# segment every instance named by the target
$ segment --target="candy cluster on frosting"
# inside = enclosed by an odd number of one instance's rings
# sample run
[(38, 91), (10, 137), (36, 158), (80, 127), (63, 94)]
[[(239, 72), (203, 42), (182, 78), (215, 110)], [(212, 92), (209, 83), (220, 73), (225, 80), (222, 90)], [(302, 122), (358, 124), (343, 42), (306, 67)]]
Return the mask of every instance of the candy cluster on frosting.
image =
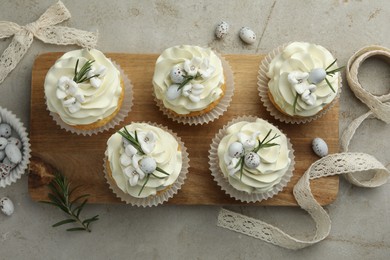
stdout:
[(107, 153), (112, 175), (118, 186), (122, 191), (136, 197), (141, 198), (156, 194), (159, 190), (163, 190), (174, 182), (177, 178), (181, 170), (182, 162), (182, 155), (177, 142), (172, 135), (156, 127), (143, 123), (135, 123), (123, 128), (115, 134), (111, 136), (107, 143), (108, 144)]
[(222, 65), (220, 59), (210, 50), (195, 46), (184, 45), (170, 48), (164, 51), (157, 60), (153, 81), (154, 88), (156, 97), (164, 102), (165, 106), (179, 114), (188, 114), (194, 111), (199, 111), (204, 109), (210, 104), (218, 99), (222, 94), (221, 85), (224, 84), (224, 79)]
[(316, 114), (320, 111), (336, 97), (339, 85), (338, 71), (336, 62), (330, 52), (320, 45), (302, 42), (294, 42), (285, 47), (283, 51), (279, 54), (271, 61), (267, 75), (270, 79), (268, 84), (271, 95), (276, 104), (285, 112), (290, 115), (307, 116), (312, 116)]
[(68, 52), (58, 59), (47, 73), (44, 86), (47, 103), (49, 110), (58, 114), (64, 122), (70, 125), (83, 125), (90, 124), (109, 116), (117, 109), (118, 104), (122, 90), (120, 72), (104, 54), (97, 50), (93, 49), (89, 50), (83, 49)]
[(262, 119), (258, 119), (254, 122), (250, 122), (244, 121), (236, 123), (227, 128), (227, 132), (220, 142), (218, 149), (219, 165), (222, 172), (232, 186), (238, 190), (250, 193), (260, 193), (268, 191), (279, 182), (288, 169), (291, 162), (287, 145), (287, 138), (278, 129)]

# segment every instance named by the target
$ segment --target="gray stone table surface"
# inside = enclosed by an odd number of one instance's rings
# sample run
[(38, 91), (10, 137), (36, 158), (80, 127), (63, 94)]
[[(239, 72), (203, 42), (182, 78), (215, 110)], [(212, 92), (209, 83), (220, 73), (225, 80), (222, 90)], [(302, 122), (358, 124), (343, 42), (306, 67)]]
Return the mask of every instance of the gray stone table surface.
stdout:
[[(298, 251), (287, 250), (216, 226), (219, 207), (203, 206), (162, 206), (145, 209), (122, 205), (87, 205), (85, 211), (87, 215), (100, 214), (100, 220), (94, 224), (92, 233), (66, 233), (63, 228), (52, 228), (51, 224), (63, 218), (62, 212), (52, 207), (33, 202), (28, 194), (26, 173), (18, 182), (0, 190), (0, 197), (9, 196), (15, 203), (15, 212), (10, 218), (0, 214), (0, 259), (266, 259), (388, 259), (390, 254), (390, 183), (375, 189), (355, 188), (341, 177), (338, 199), (326, 208), (332, 219), (332, 229), (329, 237), (317, 245)], [(167, 47), (180, 44), (189, 44), (212, 47), (221, 53), (251, 54), (266, 53), (284, 43), (292, 41), (306, 41), (321, 44), (333, 52), (341, 64), (345, 64), (353, 53), (365, 45), (376, 44), (390, 48), (390, 0), (374, 1), (363, 0), (295, 1), (221, 1), (204, 0), (196, 1), (105, 1), (99, 0), (89, 1), (63, 0), (64, 4), (71, 12), (72, 18), (62, 24), (80, 29), (99, 31), (98, 49), (104, 52), (159, 53)], [(0, 86), (0, 105), (14, 112), (29, 127), (29, 117), (31, 70), (35, 57), (40, 54), (53, 51), (70, 51), (78, 46), (58, 46), (45, 44), (35, 39), (31, 48), (17, 67)], [(266, 221), (302, 238), (309, 238), (313, 235), (314, 225), (306, 213), (298, 208), (280, 207), (243, 207), (229, 208)], [(373, 154), (384, 164), (389, 163), (390, 152), (389, 126), (376, 120), (368, 120), (357, 132), (352, 144), (352, 150)], [(23, 25), (36, 20), (56, 0), (0, 0), (0, 20), (10, 21)], [(361, 70), (360, 80), (374, 94), (389, 92), (390, 68), (383, 61), (373, 59), (366, 62)], [(351, 92), (344, 77), (344, 85), (340, 103), (340, 133), (355, 118), (368, 110)], [(245, 45), (238, 39), (238, 31), (243, 26), (248, 26), (256, 32), (258, 39), (254, 45)], [(215, 40), (214, 28), (222, 19), (230, 24), (230, 33), (223, 41)], [(9, 45), (10, 39), (0, 40), (0, 53)]]

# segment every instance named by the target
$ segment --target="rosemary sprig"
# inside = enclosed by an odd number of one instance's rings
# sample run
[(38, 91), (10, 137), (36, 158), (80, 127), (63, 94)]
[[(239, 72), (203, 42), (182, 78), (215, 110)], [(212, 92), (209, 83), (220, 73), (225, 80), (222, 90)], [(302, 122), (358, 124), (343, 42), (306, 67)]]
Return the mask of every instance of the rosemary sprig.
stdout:
[[(146, 154), (143, 150), (139, 142), (138, 137), (137, 131), (134, 131), (134, 138), (131, 134), (126, 128), (125, 126), (123, 131), (118, 131), (119, 134), (129, 141), (129, 142), (141, 155), (145, 155)], [(138, 196), (141, 194), (144, 189), (144, 188), (149, 180), (151, 174), (154, 178), (163, 179), (166, 177), (160, 177), (156, 175), (153, 173), (150, 174), (147, 174), (146, 177), (145, 181), (142, 186), (138, 194)], [(171, 175), (159, 167), (156, 167), (156, 171), (157, 171), (167, 176)]]
[[(57, 207), (67, 214), (69, 218), (58, 222), (52, 225), (52, 227), (57, 227), (66, 224), (70, 223), (74, 223), (79, 225), (79, 227), (69, 228), (65, 230), (70, 231), (86, 231), (91, 232), (90, 225), (93, 222), (98, 220), (99, 215), (94, 216), (83, 220), (79, 217), (81, 212), (88, 200), (87, 197), (90, 195), (88, 194), (81, 195), (76, 198), (71, 200), (71, 196), (75, 190), (81, 186), (77, 186), (71, 189), (71, 184), (65, 176), (59, 173), (57, 173), (52, 181), (48, 185), (51, 192), (48, 195), (50, 201), (40, 201), (43, 203), (49, 204), (53, 206)], [(81, 203), (80, 202), (81, 199), (85, 199)]]
[(96, 74), (92, 76), (88, 77), (87, 78), (87, 74), (92, 68), (92, 64), (96, 61), (92, 60), (88, 60), (81, 68), (80, 71), (77, 71), (79, 62), (79, 59), (77, 59), (75, 67), (73, 81), (75, 81), (77, 83), (81, 83), (89, 80), (94, 77), (97, 77), (101, 74)]
[[(274, 140), (280, 137), (280, 135), (279, 135), (275, 133), (275, 134), (271, 139), (267, 140), (269, 137), (272, 131), (272, 129), (270, 129), (267, 133), (263, 140), (258, 140), (258, 144), (252, 151), (252, 152), (257, 153), (260, 149), (265, 148), (274, 147), (272, 146), (280, 145), (276, 143), (270, 143)], [(244, 168), (245, 160), (245, 154), (242, 156), (241, 156), (239, 160), (235, 166), (235, 168), (240, 167), (240, 180), (242, 179), (243, 171), (251, 172)]]
[(325, 78), (324, 78), (327, 84), (333, 92), (333, 93), (337, 93), (336, 92), (333, 87), (330, 83), (328, 79), (327, 80), (326, 76), (328, 76), (328, 75), (333, 77), (334, 74), (342, 70), (345, 66), (340, 67), (332, 70), (330, 71), (327, 70), (334, 65), (337, 61), (337, 59), (335, 59), (331, 64), (326, 67), (325, 71), (326, 75)]
[(198, 73), (194, 76), (182, 76), (186, 79), (181, 83), (180, 83), (178, 88), (177, 91), (178, 91), (184, 87), (186, 85), (192, 80), (195, 79), (197, 79), (202, 76)]

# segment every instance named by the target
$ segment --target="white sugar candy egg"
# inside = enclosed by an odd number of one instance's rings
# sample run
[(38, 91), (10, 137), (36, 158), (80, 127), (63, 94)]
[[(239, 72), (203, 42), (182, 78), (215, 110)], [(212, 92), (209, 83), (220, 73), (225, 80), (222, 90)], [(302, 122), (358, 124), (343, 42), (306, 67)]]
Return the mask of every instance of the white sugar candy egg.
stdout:
[(16, 164), (22, 161), (22, 156), (21, 152), (16, 145), (12, 144), (8, 144), (5, 149), (5, 153), (7, 157), (11, 162)]
[(5, 151), (4, 150), (0, 150), (0, 162), (2, 162), (4, 160), (5, 156)]
[(170, 77), (173, 83), (178, 83), (178, 84), (182, 83), (185, 79), (185, 77), (184, 77), (186, 74), (183, 68), (182, 69), (180, 65), (175, 65), (170, 72)]
[(250, 169), (254, 169), (258, 167), (260, 164), (260, 157), (257, 153), (253, 152), (249, 152), (251, 153), (246, 154), (244, 160), (245, 165)]
[(8, 143), (7, 139), (3, 137), (0, 137), (0, 150), (4, 150), (6, 147)]
[(229, 24), (227, 22), (223, 21), (221, 22), (217, 25), (217, 26), (215, 30), (215, 33), (216, 37), (220, 39), (226, 36), (229, 30)]
[(328, 155), (328, 147), (326, 143), (323, 139), (316, 137), (318, 138), (313, 139), (312, 144), (312, 148), (315, 154), (319, 156), (319, 157), (323, 157), (327, 155)]
[(157, 168), (156, 161), (151, 157), (146, 157), (142, 159), (139, 164), (140, 168), (145, 174), (149, 174), (153, 173), (156, 169)]
[(244, 149), (243, 145), (239, 142), (234, 142), (229, 146), (228, 151), (230, 157), (237, 158), (241, 157), (244, 153)]
[(10, 125), (6, 124), (7, 123), (3, 123), (1, 124), (0, 125), (0, 137), (9, 138), (11, 135), (11, 129)]
[(168, 100), (173, 100), (177, 98), (181, 95), (181, 90), (178, 90), (179, 85), (175, 84), (174, 84), (172, 85), (168, 88), (168, 89), (166, 93), (166, 96)]
[(8, 216), (12, 215), (14, 211), (14, 205), (12, 201), (7, 197), (4, 197), (0, 199), (0, 208), (3, 213)]
[(242, 41), (248, 44), (253, 44), (256, 40), (256, 34), (250, 28), (246, 27), (242, 27), (240, 30), (239, 35)]
[(312, 69), (309, 74), (308, 81), (313, 84), (317, 84), (324, 80), (326, 77), (326, 71), (322, 68), (314, 68), (316, 69)]
[(22, 144), (20, 140), (14, 137), (9, 137), (11, 138), (7, 138), (9, 139), (7, 140), (9, 144), (11, 143), (17, 146), (20, 151), (22, 148)]

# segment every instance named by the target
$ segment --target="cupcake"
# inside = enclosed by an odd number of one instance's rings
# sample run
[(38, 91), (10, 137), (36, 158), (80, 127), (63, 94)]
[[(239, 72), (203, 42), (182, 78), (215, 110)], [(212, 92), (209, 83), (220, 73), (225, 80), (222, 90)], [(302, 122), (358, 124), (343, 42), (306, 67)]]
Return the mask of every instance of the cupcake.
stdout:
[(0, 187), (5, 187), (20, 178), (25, 172), (28, 167), (31, 152), (28, 135), (25, 127), (15, 115), (6, 109), (0, 107)]
[(162, 203), (172, 197), (180, 188), (183, 183), (188, 171), (188, 155), (185, 147), (178, 137), (167, 129), (145, 123), (133, 123), (124, 127), (110, 137), (107, 142), (105, 166), (106, 177), (112, 189), (116, 195), (124, 201), (133, 205), (142, 206), (152, 206)]
[(213, 140), (210, 152), (210, 168), (214, 178), (224, 191), (232, 197), (238, 200), (249, 202), (254, 202), (269, 198), (281, 191), (291, 178), (294, 166), (294, 157), (291, 144), (286, 136), (277, 128), (263, 119), (252, 117), (242, 117), (232, 121), (219, 132)]
[[(158, 105), (162, 111), (170, 117), (184, 123), (187, 122), (204, 123), (213, 120), (221, 115), (227, 108), (233, 94), (233, 77), (230, 68), (226, 61), (221, 58), (210, 49), (203, 48), (197, 46), (184, 45), (167, 48), (157, 59), (153, 78), (154, 94)], [(207, 115), (208, 119), (201, 120)]]
[[(93, 49), (82, 49), (68, 52), (58, 59), (48, 72), (45, 79), (44, 88), (47, 106), (51, 114), (60, 126), (73, 132), (80, 133), (95, 133), (109, 128), (116, 124), (113, 119), (120, 121), (126, 116), (131, 106), (131, 88), (130, 83), (126, 77), (117, 66), (100, 51)], [(125, 100), (126, 106), (121, 110)]]
[(274, 117), (282, 121), (296, 123), (301, 123), (310, 121), (323, 114), (340, 93), (341, 84), (340, 69), (337, 65), (336, 60), (328, 50), (319, 45), (303, 42), (293, 42), (272, 52), (265, 58), (260, 66), (259, 77), (259, 91), (264, 104)]

